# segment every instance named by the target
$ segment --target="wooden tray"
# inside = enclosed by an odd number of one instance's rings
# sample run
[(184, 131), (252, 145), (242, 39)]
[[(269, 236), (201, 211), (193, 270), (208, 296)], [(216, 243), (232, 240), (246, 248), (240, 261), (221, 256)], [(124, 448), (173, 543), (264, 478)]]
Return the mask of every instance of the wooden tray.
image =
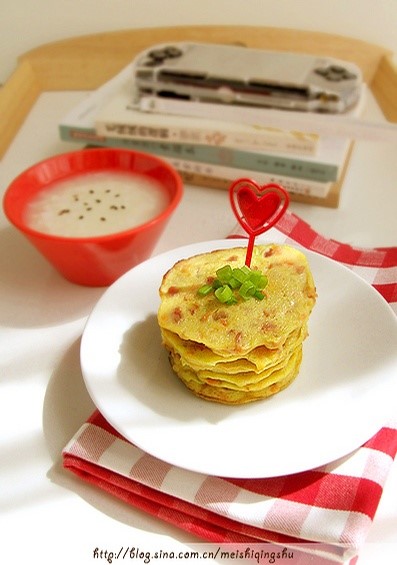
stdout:
[[(39, 95), (45, 91), (94, 90), (108, 80), (129, 63), (138, 52), (154, 43), (190, 40), (218, 43), (241, 44), (249, 47), (310, 53), (350, 60), (359, 65), (362, 70), (365, 81), (369, 86), (388, 121), (397, 122), (397, 70), (392, 61), (392, 52), (380, 46), (338, 35), (287, 29), (246, 26), (187, 26), (178, 27), (134, 29), (77, 37), (43, 45), (20, 56), (15, 71), (0, 91), (0, 159), (19, 129)], [(340, 189), (340, 184), (333, 189), (332, 202), (315, 202), (331, 206), (337, 205)], [(313, 202), (309, 196), (297, 199), (304, 202)]]

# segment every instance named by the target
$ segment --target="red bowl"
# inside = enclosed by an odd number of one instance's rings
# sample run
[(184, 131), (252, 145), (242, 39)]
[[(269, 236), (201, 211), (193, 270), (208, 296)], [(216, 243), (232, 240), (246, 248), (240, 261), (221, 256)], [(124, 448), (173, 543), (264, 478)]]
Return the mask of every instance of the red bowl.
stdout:
[[(81, 150), (57, 155), (36, 164), (20, 174), (9, 186), (4, 196), (3, 207), (8, 220), (26, 237), (67, 280), (78, 284), (90, 286), (107, 286), (131, 268), (149, 257), (168, 221), (178, 205), (183, 195), (183, 185), (181, 177), (171, 166), (161, 159), (149, 154), (116, 148), (98, 148)], [(136, 173), (158, 182), (166, 194), (168, 202), (165, 209), (148, 221), (130, 229), (107, 235), (84, 237), (73, 237), (50, 235), (33, 229), (26, 224), (26, 211), (29, 204), (39, 192), (50, 190), (59, 182), (82, 174), (99, 172)]]

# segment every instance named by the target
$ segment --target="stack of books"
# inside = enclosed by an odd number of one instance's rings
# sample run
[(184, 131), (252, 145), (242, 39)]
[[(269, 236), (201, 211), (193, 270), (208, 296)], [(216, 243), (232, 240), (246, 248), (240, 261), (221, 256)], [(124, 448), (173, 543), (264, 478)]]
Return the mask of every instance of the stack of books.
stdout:
[(325, 136), (280, 128), (241, 124), (220, 120), (162, 114), (142, 111), (134, 103), (131, 64), (113, 78), (88, 96), (61, 120), (59, 127), (60, 139), (93, 145), (128, 148), (155, 154), (165, 159), (176, 168), (187, 183), (216, 188), (227, 189), (234, 180), (244, 177), (252, 178), (260, 184), (279, 183), (290, 192), (291, 200), (330, 207), (337, 207), (343, 181), (352, 147), (352, 140), (339, 137)]

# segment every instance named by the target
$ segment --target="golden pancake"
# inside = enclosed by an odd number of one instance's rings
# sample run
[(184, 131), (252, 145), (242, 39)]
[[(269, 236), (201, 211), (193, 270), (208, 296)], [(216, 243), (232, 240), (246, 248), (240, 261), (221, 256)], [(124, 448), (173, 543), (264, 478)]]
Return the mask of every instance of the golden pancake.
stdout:
[[(284, 389), (291, 384), (298, 374), (302, 355), (300, 346), (294, 359), (288, 366), (288, 370), (281, 371), (280, 375), (274, 375), (260, 390), (233, 390), (232, 388), (220, 387), (198, 381), (193, 371), (185, 370), (178, 373), (178, 366), (173, 366), (174, 371), (188, 389), (201, 398), (211, 401), (231, 405), (240, 405), (270, 397)], [(171, 365), (173, 361), (171, 357)]]
[(178, 335), (167, 330), (161, 330), (163, 344), (169, 349), (178, 353), (183, 361), (196, 371), (201, 369), (210, 368), (220, 372), (231, 374), (252, 371), (257, 372), (261, 372), (273, 366), (285, 357), (307, 337), (307, 324), (304, 325), (291, 334), (287, 339), (283, 347), (278, 349), (269, 349), (264, 346), (257, 347), (243, 355), (236, 354), (228, 356), (222, 356), (213, 352), (204, 345), (190, 340), (183, 340)]
[(216, 371), (208, 369), (204, 370), (196, 370), (182, 362), (178, 354), (173, 351), (169, 351), (174, 369), (179, 374), (187, 374), (194, 373), (194, 380), (203, 384), (209, 384), (216, 387), (229, 388), (235, 390), (260, 390), (269, 383), (272, 384), (283, 378), (283, 373), (290, 371), (291, 363), (295, 363), (298, 355), (302, 348), (301, 344), (297, 349), (290, 353), (291, 354), (272, 367), (260, 373), (252, 372), (243, 372), (234, 374), (220, 373)]
[[(216, 402), (237, 405), (269, 397), (288, 386), (298, 374), (302, 358), (302, 343), (308, 334), (307, 323), (316, 300), (316, 291), (312, 275), (305, 255), (291, 246), (271, 244), (254, 247), (250, 269), (244, 267), (246, 248), (238, 247), (201, 254), (179, 261), (164, 275), (159, 291), (161, 300), (158, 315), (163, 345), (168, 350), (170, 362), (177, 376), (196, 396)], [(242, 292), (243, 286), (240, 277), (247, 277), (254, 290), (249, 294)], [(221, 272), (231, 273), (238, 278), (222, 280)], [(253, 281), (259, 281), (257, 288)]]
[(246, 248), (237, 248), (218, 250), (184, 259), (175, 264), (164, 276), (160, 289), (161, 304), (158, 313), (158, 319), (160, 327), (175, 333), (183, 340), (190, 340), (204, 345), (216, 354), (223, 356), (243, 355), (257, 347), (264, 346), (270, 349), (281, 348), (290, 334), (296, 331), (306, 322), (315, 303), (316, 293), (312, 276), (305, 255), (291, 246), (270, 244), (254, 247), (251, 268), (266, 274), (268, 282), (264, 292), (265, 300), (241, 300), (231, 306), (220, 303), (213, 293), (204, 297), (198, 296), (198, 289), (204, 284), (212, 281), (217, 269), (227, 264), (233, 267), (243, 267), (245, 259)]

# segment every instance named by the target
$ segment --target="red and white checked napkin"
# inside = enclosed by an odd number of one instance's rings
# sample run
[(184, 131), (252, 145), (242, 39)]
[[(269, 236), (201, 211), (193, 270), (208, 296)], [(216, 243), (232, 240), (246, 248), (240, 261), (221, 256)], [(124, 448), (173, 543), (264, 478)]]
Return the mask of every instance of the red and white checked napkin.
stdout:
[[(384, 427), (371, 439), (347, 457), (316, 469), (292, 475), (267, 479), (245, 479), (221, 478), (193, 472), (173, 466), (145, 453), (119, 435), (97, 410), (70, 441), (63, 451), (63, 465), (87, 482), (91, 483), (134, 506), (191, 533), (208, 542), (235, 544), (251, 544), (269, 542), (303, 551), (306, 556), (316, 554), (316, 563), (354, 561), (368, 533), (381, 497), (385, 481), (397, 452), (397, 422)], [(397, 312), (397, 248), (358, 249), (323, 237), (295, 215), (287, 213), (267, 235), (265, 239), (281, 243), (292, 243), (325, 255), (341, 262), (353, 269), (374, 286)], [(237, 226), (230, 237), (240, 237), (244, 235)]]

